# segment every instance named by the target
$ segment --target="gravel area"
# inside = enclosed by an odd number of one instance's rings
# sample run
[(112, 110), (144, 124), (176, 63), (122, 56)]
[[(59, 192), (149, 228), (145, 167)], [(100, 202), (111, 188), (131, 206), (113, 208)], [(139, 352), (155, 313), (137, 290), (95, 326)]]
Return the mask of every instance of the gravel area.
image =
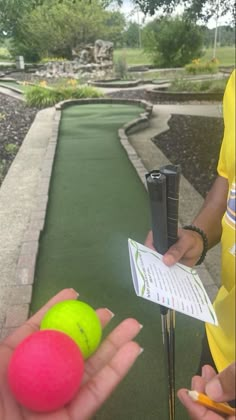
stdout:
[(203, 117), (199, 116), (173, 115), (169, 121), (169, 130), (160, 134), (152, 139), (153, 141), (173, 164), (180, 164), (182, 169), (182, 173), (200, 194), (205, 197), (211, 186), (216, 176), (216, 171), (220, 148), (223, 136), (223, 131), (224, 127), (222, 118)]
[(1, 93), (0, 94), (0, 186), (10, 166), (16, 155), (19, 148), (33, 121), (38, 110), (35, 108), (26, 107), (25, 103), (21, 101)]
[[(172, 163), (180, 164), (184, 175), (200, 194), (204, 197), (209, 189), (216, 175), (216, 169), (218, 157), (223, 131), (223, 122), (222, 118), (215, 118), (179, 115), (173, 115), (169, 122), (170, 129), (154, 138), (153, 141), (162, 151)], [(6, 95), (0, 93), (0, 186), (21, 144), (33, 121), (38, 110), (35, 108), (29, 108), (23, 102)], [(117, 98), (145, 99), (145, 90), (140, 89), (136, 90), (113, 92), (108, 95)], [(27, 75), (30, 80), (32, 75)], [(21, 79), (20, 74), (17, 79)]]

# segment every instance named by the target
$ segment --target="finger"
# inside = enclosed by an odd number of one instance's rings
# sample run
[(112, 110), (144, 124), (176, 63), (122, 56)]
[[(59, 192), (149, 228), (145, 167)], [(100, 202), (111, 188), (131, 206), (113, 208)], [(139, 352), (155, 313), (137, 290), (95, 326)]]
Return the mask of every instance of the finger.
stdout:
[(208, 365), (204, 365), (202, 368), (202, 378), (204, 378), (206, 382), (206, 383), (211, 380), (211, 379), (217, 375), (216, 371), (214, 370), (212, 366)]
[(57, 303), (65, 300), (74, 299), (78, 298), (78, 293), (72, 289), (63, 289), (46, 303), (41, 309), (25, 322), (22, 326), (18, 328), (10, 335), (4, 340), (5, 344), (13, 349), (24, 339), (30, 334), (38, 330), (42, 319), (46, 312), (53, 306)]
[(180, 389), (177, 393), (177, 395), (182, 404), (184, 405), (187, 410), (189, 415), (192, 420), (222, 420), (223, 418), (217, 414), (209, 410), (205, 407), (196, 402), (192, 401), (188, 394), (188, 390), (186, 389)]
[(199, 391), (197, 392), (205, 393), (205, 389), (206, 383), (205, 379), (199, 376), (195, 376), (192, 378), (191, 385), (191, 389), (194, 390)]
[(146, 237), (144, 245), (156, 251), (156, 250), (153, 243), (153, 235), (152, 231), (149, 231), (147, 237)]
[(126, 342), (130, 341), (139, 333), (142, 326), (135, 319), (129, 318), (119, 324), (108, 336), (102, 343), (94, 355), (89, 358), (86, 364), (85, 368), (85, 372), (83, 382), (84, 383), (97, 372), (106, 364), (108, 363), (110, 359), (114, 356), (118, 349), (123, 346)]
[(236, 395), (235, 385), (236, 373), (236, 363), (234, 362), (208, 382), (206, 386), (206, 392), (209, 397), (215, 401), (222, 402), (229, 401), (235, 399)]
[(184, 244), (181, 242), (177, 242), (175, 245), (171, 246), (167, 252), (168, 253), (165, 253), (162, 259), (163, 262), (168, 266), (170, 266), (178, 262), (183, 256), (186, 252), (188, 248), (186, 244)]
[(139, 355), (141, 350), (138, 344), (134, 342), (128, 342), (121, 347), (108, 364), (101, 369), (96, 375), (82, 387), (73, 401), (68, 407), (69, 414), (72, 420), (83, 420), (91, 418), (92, 416), (109, 396), (112, 392), (125, 376)]
[(101, 324), (103, 328), (107, 325), (114, 316), (114, 313), (107, 308), (100, 308), (96, 310), (96, 312), (100, 320)]

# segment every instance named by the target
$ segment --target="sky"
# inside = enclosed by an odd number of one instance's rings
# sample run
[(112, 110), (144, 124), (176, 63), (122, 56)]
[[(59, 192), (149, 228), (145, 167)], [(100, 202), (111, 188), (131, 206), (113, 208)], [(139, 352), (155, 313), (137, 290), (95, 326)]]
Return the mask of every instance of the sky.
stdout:
[[(141, 12), (135, 11), (134, 4), (129, 0), (123, 0), (123, 4), (122, 8), (118, 9), (123, 13), (124, 13), (127, 19), (142, 24), (144, 19), (145, 24), (146, 23), (154, 18), (154, 16), (145, 18), (145, 15)], [(208, 21), (207, 25), (211, 30), (211, 28), (215, 28), (216, 24), (216, 22), (215, 18), (213, 18)], [(221, 25), (228, 24), (228, 22), (227, 18), (223, 17), (222, 17), (218, 19), (218, 26)], [(179, 8), (179, 13), (180, 13), (184, 10), (181, 8)]]

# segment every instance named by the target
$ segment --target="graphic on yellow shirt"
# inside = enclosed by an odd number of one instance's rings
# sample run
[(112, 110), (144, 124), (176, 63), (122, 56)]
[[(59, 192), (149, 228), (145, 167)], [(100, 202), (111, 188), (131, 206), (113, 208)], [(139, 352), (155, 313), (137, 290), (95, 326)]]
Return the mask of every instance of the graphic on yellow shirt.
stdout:
[(233, 187), (231, 187), (227, 204), (227, 207), (225, 220), (227, 224), (228, 224), (235, 229), (236, 213), (235, 204), (236, 206), (236, 200), (235, 202), (236, 194), (236, 185), (234, 182), (232, 186)]

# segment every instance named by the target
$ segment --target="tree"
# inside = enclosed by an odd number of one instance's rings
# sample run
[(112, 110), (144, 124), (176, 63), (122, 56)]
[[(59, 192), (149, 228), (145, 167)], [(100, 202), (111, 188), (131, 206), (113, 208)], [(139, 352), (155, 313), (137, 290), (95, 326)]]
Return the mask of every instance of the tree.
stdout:
[(10, 37), (14, 35), (15, 29), (17, 26), (18, 21), (24, 14), (29, 12), (36, 7), (42, 4), (44, 0), (0, 0), (0, 37), (6, 36)]
[(135, 22), (130, 22), (125, 32), (124, 33), (123, 37), (125, 45), (128, 47), (136, 48), (140, 46), (140, 31), (141, 29), (139, 24)]
[(182, 66), (190, 62), (194, 58), (201, 56), (202, 46), (202, 35), (199, 26), (185, 19), (178, 17), (175, 18), (165, 17), (160, 19), (156, 19), (146, 25), (143, 32), (143, 43), (144, 49), (152, 58), (153, 63), (161, 67), (177, 67)]
[(105, 33), (105, 27), (107, 20), (108, 14), (101, 6), (99, 2), (94, 0), (92, 5), (86, 0), (80, 1), (73, 3), (69, 0), (61, 2), (57, 0), (45, 0), (42, 5), (36, 7), (28, 13), (25, 13), (19, 21), (14, 33), (13, 50), (14, 55), (23, 54), (27, 60), (37, 60), (40, 58), (48, 56), (55, 56), (71, 58), (72, 49), (79, 46), (82, 47), (86, 44), (93, 43)]
[[(235, 42), (235, 29), (234, 27), (226, 26), (222, 25), (224, 26), (219, 26), (218, 29), (217, 44), (220, 46), (234, 46)], [(202, 27), (203, 32), (203, 36), (204, 46), (207, 47), (213, 47), (214, 43), (215, 33), (215, 29), (210, 29), (205, 26)]]
[[(231, 14), (232, 20), (235, 20), (235, 4), (234, 0), (227, 0), (229, 1), (221, 0), (132, 0), (133, 4), (139, 7), (144, 14), (153, 16), (157, 11), (162, 11), (164, 14), (173, 12), (176, 8), (176, 7), (180, 5), (184, 6), (185, 11), (192, 20), (203, 19), (207, 21), (213, 16), (215, 16), (216, 8), (219, 4), (220, 14), (222, 16), (229, 12)], [(121, 6), (124, 0), (115, 0)], [(114, 0), (106, 0), (106, 4), (114, 2)]]
[(104, 33), (102, 34), (102, 38), (109, 41), (113, 42), (116, 49), (117, 45), (122, 44), (123, 34), (126, 24), (125, 16), (121, 13), (118, 11), (110, 12), (106, 11), (106, 15), (104, 25)]

